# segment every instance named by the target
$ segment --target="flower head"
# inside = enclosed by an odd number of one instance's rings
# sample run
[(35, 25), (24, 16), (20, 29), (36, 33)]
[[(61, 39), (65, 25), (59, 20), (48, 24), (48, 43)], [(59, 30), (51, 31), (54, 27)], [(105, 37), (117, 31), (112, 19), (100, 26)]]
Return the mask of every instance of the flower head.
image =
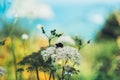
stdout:
[(4, 75), (7, 71), (2, 67), (0, 67), (0, 77)]
[(66, 47), (57, 47), (59, 48), (52, 47), (48, 47), (45, 51), (44, 49), (41, 53), (43, 57), (43, 58), (46, 62), (50, 56), (54, 62), (55, 60), (57, 62), (59, 60), (68, 60), (73, 63), (77, 65), (80, 65), (81, 56), (77, 49), (69, 46), (64, 46)]
[(55, 49), (55, 47), (48, 47), (47, 49), (42, 51), (41, 53), (43, 57), (44, 61), (47, 61), (50, 56), (53, 55), (54, 55)]
[(24, 34), (20, 37), (24, 40), (26, 40), (30, 37), (26, 34)]
[(56, 53), (57, 55), (56, 60), (59, 59), (61, 59), (66, 60), (67, 59), (71, 61), (69, 62), (74, 62), (72, 63), (79, 65), (80, 64), (81, 56), (77, 49), (69, 46), (64, 46), (66, 47), (56, 49)]

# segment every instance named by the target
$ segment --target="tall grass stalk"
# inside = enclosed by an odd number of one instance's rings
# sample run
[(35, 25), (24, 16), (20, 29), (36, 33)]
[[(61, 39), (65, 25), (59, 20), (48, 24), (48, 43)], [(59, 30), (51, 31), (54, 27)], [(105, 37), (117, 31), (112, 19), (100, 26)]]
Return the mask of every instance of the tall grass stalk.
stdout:
[(16, 61), (16, 57), (14, 49), (14, 44), (12, 36), (10, 36), (11, 40), (11, 48), (13, 59), (14, 64), (15, 76), (15, 80), (19, 80), (17, 78), (17, 68)]
[(13, 58), (14, 67), (15, 73), (15, 80), (18, 80), (17, 74), (17, 70), (16, 57), (15, 52), (14, 48), (15, 50), (13, 37), (14, 27), (17, 21), (17, 18), (16, 18), (11, 29), (11, 33), (9, 35), (11, 42), (11, 50)]
[(22, 41), (23, 46), (24, 50), (24, 56), (28, 55), (27, 54), (26, 51), (26, 46), (25, 41)]

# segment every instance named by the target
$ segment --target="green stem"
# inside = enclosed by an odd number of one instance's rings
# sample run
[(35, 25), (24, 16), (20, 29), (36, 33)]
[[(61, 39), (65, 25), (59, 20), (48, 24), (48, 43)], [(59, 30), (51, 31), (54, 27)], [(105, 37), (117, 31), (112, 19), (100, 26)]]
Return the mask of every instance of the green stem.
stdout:
[[(63, 65), (62, 72), (62, 77), (60, 78), (64, 79), (64, 74), (65, 70)], [(67, 58), (64, 65), (67, 64), (68, 60)]]
[(11, 29), (11, 32), (9, 34), (11, 41), (11, 48), (13, 59), (14, 66), (15, 72), (15, 80), (18, 80), (17, 73), (17, 68), (16, 59), (14, 47), (13, 37), (14, 27), (17, 21), (17, 18), (16, 18)]
[(50, 73), (49, 80), (51, 80), (52, 74), (52, 70)]
[(65, 70), (63, 66), (62, 71), (62, 75), (61, 79), (63, 80), (64, 78), (64, 70)]
[(61, 80), (59, 75), (57, 73), (58, 80)]
[(64, 65), (67, 64), (68, 60), (68, 57), (67, 60), (66, 60)]
[(52, 76), (53, 74), (53, 80), (55, 80), (55, 76), (53, 71)]
[(51, 44), (51, 37), (48, 42), (49, 42), (49, 47)]
[(37, 80), (40, 80), (39, 77), (38, 67), (37, 66), (35, 67), (36, 71)]
[(23, 79), (22, 75), (22, 71), (21, 73), (20, 71), (19, 80), (22, 80)]
[(16, 58), (14, 49), (14, 45), (12, 35), (11, 38), (11, 49), (13, 57), (14, 66), (15, 72), (15, 77), (16, 79), (14, 80), (18, 80), (17, 77), (17, 71)]
[(71, 75), (68, 75), (68, 80), (70, 80)]
[(26, 50), (25, 41), (23, 41), (23, 45), (24, 51), (24, 56), (26, 56)]

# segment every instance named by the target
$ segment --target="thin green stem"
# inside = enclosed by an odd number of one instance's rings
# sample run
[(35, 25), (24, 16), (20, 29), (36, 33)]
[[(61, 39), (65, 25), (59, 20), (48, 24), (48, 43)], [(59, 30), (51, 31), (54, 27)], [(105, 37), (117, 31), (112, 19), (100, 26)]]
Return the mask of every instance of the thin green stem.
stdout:
[(51, 38), (47, 41), (49, 42), (49, 47), (51, 44)]
[(62, 75), (61, 79), (63, 80), (64, 78), (64, 74), (65, 70), (63, 66), (62, 71)]
[(49, 37), (46, 33), (45, 35), (49, 40)]
[(52, 74), (52, 70), (50, 73), (49, 80), (51, 80)]
[(36, 66), (35, 68), (36, 72), (37, 80), (40, 80), (39, 77), (38, 67)]
[(22, 80), (23, 79), (22, 72), (20, 72), (19, 79), (20, 80)]
[(71, 77), (69, 74), (68, 79), (69, 80), (70, 80), (70, 76)]
[(23, 45), (24, 51), (24, 56), (26, 56), (26, 50), (25, 41), (23, 41)]
[(14, 66), (15, 72), (15, 77), (16, 79), (14, 80), (18, 80), (17, 77), (17, 71), (16, 58), (14, 48), (14, 44), (12, 36), (11, 37), (11, 49), (13, 57)]
[(57, 73), (58, 80), (61, 80), (59, 75)]
[(67, 64), (68, 60), (68, 58), (67, 58), (64, 65)]
[[(61, 79), (64, 79), (64, 76), (65, 70), (63, 65), (62, 71), (62, 75)], [(64, 65), (67, 64), (68, 60), (67, 58)]]
[(55, 80), (55, 76), (53, 71), (52, 76), (53, 74), (53, 80)]
[(13, 59), (14, 66), (15, 72), (15, 80), (18, 80), (17, 73), (17, 68), (16, 59), (14, 47), (13, 37), (14, 27), (17, 21), (17, 20), (16, 18), (11, 29), (11, 32), (9, 34), (11, 41), (11, 48)]

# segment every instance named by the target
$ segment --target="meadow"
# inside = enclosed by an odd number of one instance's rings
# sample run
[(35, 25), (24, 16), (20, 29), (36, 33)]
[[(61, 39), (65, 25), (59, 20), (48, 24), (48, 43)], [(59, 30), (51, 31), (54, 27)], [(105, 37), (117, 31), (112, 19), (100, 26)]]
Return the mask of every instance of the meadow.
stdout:
[[(76, 49), (81, 49), (77, 52), (79, 52), (81, 56), (80, 62), (80, 66), (72, 67), (71, 71), (71, 75), (68, 76), (68, 73), (65, 77), (64, 75), (59, 76), (55, 74), (55, 75), (51, 75), (52, 77), (50, 78), (51, 70), (54, 73), (56, 73), (59, 68), (59, 65), (55, 65), (60, 62), (58, 62), (51, 66), (52, 63), (48, 61), (48, 63), (40, 62), (40, 61), (44, 60), (39, 55), (43, 49), (43, 51), (48, 49), (50, 47), (48, 46), (53, 46), (56, 44), (56, 40), (65, 34), (57, 33), (58, 30), (51, 30), (51, 34), (46, 34), (46, 32), (50, 32), (44, 29), (44, 26), (39, 28), (40, 33), (41, 33), (46, 36), (44, 36), (32, 35), (29, 31), (21, 27), (16, 22), (11, 24), (4, 22), (4, 27), (1, 28), (0, 33), (0, 67), (4, 68), (5, 69), (5, 73), (0, 72), (0, 80), (62, 80), (63, 77), (64, 79), (65, 80), (119, 80), (120, 66), (120, 37), (119, 39), (120, 33), (120, 27), (119, 22), (120, 18), (119, 17), (115, 17), (119, 15), (115, 13), (115, 14), (110, 15), (103, 29), (104, 32), (98, 33), (95, 40), (90, 40), (86, 41), (80, 38), (75, 36), (70, 36), (72, 40), (76, 41), (75, 42), (75, 45), (71, 45), (68, 43), (62, 43), (63, 45), (57, 47), (64, 47), (64, 45), (66, 45), (72, 47)], [(61, 72), (61, 70), (58, 70), (58, 74), (64, 73), (65, 75), (65, 72)], [(110, 31), (115, 35), (108, 34), (109, 32)], [(60, 63), (61, 67), (60, 68), (64, 66), (64, 65)], [(71, 64), (70, 60), (67, 64)], [(27, 59), (25, 63), (24, 59)], [(36, 61), (38, 59), (39, 62)], [(55, 72), (54, 72), (54, 68), (55, 68)], [(77, 69), (79, 70), (77, 73)], [(118, 26), (116, 27), (113, 26)], [(29, 59), (30, 56), (30, 61)], [(65, 62), (67, 61), (62, 61)], [(70, 68), (71, 68), (71, 67), (67, 67)]]

